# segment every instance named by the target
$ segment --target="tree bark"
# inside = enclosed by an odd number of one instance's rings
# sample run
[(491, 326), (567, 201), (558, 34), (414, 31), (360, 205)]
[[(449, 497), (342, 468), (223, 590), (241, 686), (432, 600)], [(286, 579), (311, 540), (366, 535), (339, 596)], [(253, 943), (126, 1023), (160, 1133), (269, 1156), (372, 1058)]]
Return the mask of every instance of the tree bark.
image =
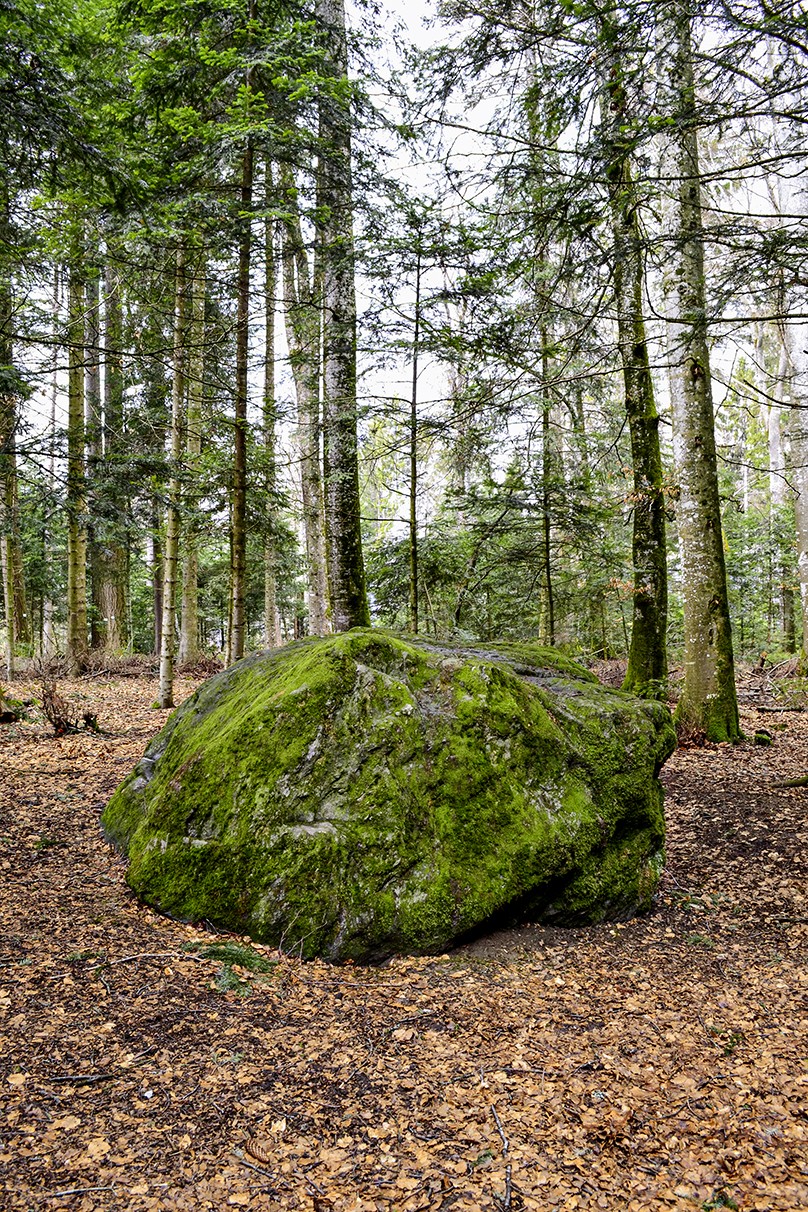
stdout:
[(327, 610), (328, 590), (325, 548), (325, 531), (320, 453), (320, 354), (321, 324), (317, 272), (310, 268), (302, 233), (295, 186), (291, 170), (282, 167), (280, 181), (283, 193), (285, 215), (282, 248), (282, 259), (285, 326), (297, 401), (303, 520), (306, 557), (308, 623), (310, 634), (321, 636), (328, 632)]
[(180, 664), (193, 664), (199, 657), (198, 580), (198, 525), (196, 516), (199, 492), (198, 482), (201, 447), (202, 406), (204, 395), (205, 349), (206, 266), (201, 257), (194, 273), (191, 291), (190, 352), (187, 413), (185, 431), (185, 458), (189, 487), (186, 497), (186, 520), (184, 535), (182, 598), (178, 660)]
[[(19, 539), (16, 446), (20, 392), (14, 365), (14, 307), (12, 283), (9, 277), (4, 277), (0, 283), (0, 367), (3, 373), (3, 382), (0, 386), (0, 546), (3, 562), (3, 594), (6, 624), (6, 662), (12, 676), (17, 643), (29, 643), (32, 638), (31, 620), (28, 613), (23, 576), (22, 556)], [(7, 188), (4, 182), (0, 223), (0, 245), (7, 247), (10, 241), (10, 203)]]
[(97, 491), (104, 494), (104, 518), (96, 517), (93, 574), (94, 605), (100, 645), (110, 654), (123, 652), (129, 641), (128, 614), (129, 552), (126, 519), (128, 501), (123, 472), (125, 458), (123, 361), (122, 357), (123, 319), (120, 278), (108, 259), (104, 277), (104, 343), (103, 474)]
[(633, 610), (630, 649), (623, 688), (646, 698), (667, 698), (667, 564), (664, 483), (657, 414), (645, 332), (643, 243), (638, 216), (639, 201), (631, 170), (630, 147), (621, 133), (628, 128), (623, 64), (620, 55), (621, 32), (610, 18), (603, 17), (600, 31), (606, 54), (606, 81), (603, 100), (604, 157), (609, 195), (613, 242), (613, 279), (619, 350), (623, 374), (625, 407), (630, 433), (633, 477), (632, 516)]
[(409, 427), (409, 454), (410, 472), (409, 495), (409, 596), (410, 631), (417, 636), (419, 629), (419, 561), (417, 515), (418, 469), (418, 429), (417, 420), (420, 324), (421, 272), (420, 232), (416, 259), (416, 290), (414, 318), (412, 364), (412, 376)]
[(172, 401), (170, 441), (170, 476), (165, 513), (165, 534), (163, 558), (162, 624), (161, 631), (159, 701), (162, 708), (173, 708), (175, 634), (176, 620), (176, 579), (180, 526), (181, 467), (185, 397), (185, 375), (184, 356), (186, 313), (185, 251), (181, 248), (177, 250), (173, 353)]
[(254, 152), (252, 139), (248, 137), (242, 154), (241, 204), (237, 297), (236, 348), (236, 374), (231, 539), (231, 555), (230, 628), (228, 648), (228, 665), (244, 657), (245, 648), (246, 534), (247, 455), (247, 426), (251, 236), (251, 218), (254, 166)]
[(68, 525), (67, 608), (67, 658), (72, 674), (78, 674), (86, 668), (88, 653), (86, 573), (87, 569), (87, 514), (85, 457), (84, 369), (85, 351), (84, 286), (83, 273), (74, 263), (69, 269), (68, 299), (68, 373), (67, 490), (66, 506)]
[(347, 98), (348, 60), (346, 26), (343, 0), (316, 0), (315, 10), (325, 53), (323, 71), (332, 86), (322, 88), (319, 104), (318, 213), (320, 217), (319, 235), (323, 267), (323, 432), (326, 548), (332, 628), (337, 632), (370, 624), (362, 548), (358, 458), (356, 379), (356, 320), (353, 231), (353, 198), (351, 156), (351, 105)]
[(668, 138), (668, 158), (673, 194), (670, 212), (669, 271), (666, 294), (668, 354), (674, 435), (674, 454), (679, 496), (677, 516), (681, 554), (685, 636), (684, 681), (676, 715), (678, 725), (704, 733), (710, 741), (737, 741), (740, 736), (718, 482), (714, 416), (707, 335), (701, 193), (690, 19), (687, 8), (679, 0), (662, 25), (672, 126)]
[[(277, 568), (278, 562), (275, 521), (277, 488), (276, 445), (275, 343), (276, 286), (277, 263), (274, 219), (265, 219), (265, 294), (266, 298), (263, 421), (265, 472), (264, 496), (265, 501), (264, 592), (264, 641), (268, 648), (280, 647), (282, 639), (277, 598)], [(266, 161), (266, 186), (268, 196), (273, 188), (271, 165)]]

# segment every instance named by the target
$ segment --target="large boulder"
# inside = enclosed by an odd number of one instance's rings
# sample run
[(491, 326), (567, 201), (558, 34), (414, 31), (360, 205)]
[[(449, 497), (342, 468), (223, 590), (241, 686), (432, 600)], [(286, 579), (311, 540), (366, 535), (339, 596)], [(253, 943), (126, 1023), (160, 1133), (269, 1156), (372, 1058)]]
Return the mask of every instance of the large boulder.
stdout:
[(658, 771), (675, 744), (667, 708), (602, 687), (586, 670), (556, 653), (527, 643), (464, 647), (404, 639), (368, 628), (251, 656), (208, 681), (174, 714), (102, 814), (106, 835), (129, 856), (129, 884), (142, 899), (171, 916), (212, 923), (310, 956), (373, 961), (396, 951), (432, 953), (490, 925), (532, 920), (569, 925), (624, 917), (649, 908), (663, 862), (664, 820)]

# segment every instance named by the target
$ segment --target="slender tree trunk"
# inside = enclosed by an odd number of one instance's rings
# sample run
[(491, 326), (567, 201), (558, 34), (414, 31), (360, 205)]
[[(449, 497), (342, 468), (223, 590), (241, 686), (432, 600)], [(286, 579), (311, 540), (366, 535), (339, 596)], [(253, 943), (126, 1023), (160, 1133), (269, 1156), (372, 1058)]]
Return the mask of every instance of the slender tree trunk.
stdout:
[(120, 653), (127, 646), (129, 639), (128, 612), (129, 553), (126, 519), (128, 500), (123, 469), (126, 459), (124, 425), (124, 390), (122, 350), (123, 322), (120, 279), (108, 260), (104, 278), (104, 353), (103, 473), (96, 491), (104, 494), (105, 518), (96, 517), (93, 565), (93, 586), (95, 613), (100, 645), (109, 653)]
[(413, 634), (418, 634), (419, 627), (418, 536), (417, 517), (418, 467), (418, 440), (417, 417), (419, 341), (420, 334), (421, 257), (419, 245), (416, 260), (416, 290), (413, 337), (412, 372), (409, 430), (410, 489), (409, 494), (409, 595), (410, 629)]
[(552, 566), (552, 521), (551, 484), (554, 471), (554, 463), (550, 422), (551, 416), (551, 405), (549, 389), (549, 371), (548, 338), (547, 331), (543, 328), (541, 332), (542, 352), (542, 508), (543, 532), (543, 563), (546, 611), (546, 637), (549, 644), (554, 645), (556, 640), (555, 625), (555, 607)]
[(740, 736), (720, 506), (705, 301), (704, 258), (696, 104), (692, 60), (690, 18), (685, 4), (678, 1), (663, 25), (671, 115), (667, 163), (673, 180), (666, 302), (669, 370), (674, 434), (674, 453), (679, 494), (677, 515), (682, 567), (685, 641), (684, 682), (676, 716), (679, 725), (704, 732), (709, 741), (736, 741)]
[(281, 169), (281, 184), (283, 191), (285, 216), (282, 252), (285, 326), (297, 401), (304, 537), (306, 552), (308, 623), (310, 634), (321, 636), (328, 632), (327, 607), (328, 587), (326, 569), (323, 494), (320, 459), (320, 347), (321, 331), (317, 269), (310, 269), (303, 238), (294, 182), (290, 171)]
[(796, 648), (794, 591), (792, 587), (793, 568), (784, 544), (784, 533), (790, 533), (790, 515), (782, 425), (787, 402), (787, 386), (791, 372), (785, 334), (779, 331), (777, 352), (778, 365), (771, 393), (777, 403), (768, 403), (763, 410), (768, 442), (769, 459), (770, 525), (774, 543), (783, 644), (786, 652), (794, 653)]
[(237, 300), (236, 345), (236, 373), (231, 543), (230, 629), (228, 648), (228, 664), (241, 660), (245, 651), (246, 531), (247, 459), (247, 426), (251, 236), (251, 218), (254, 166), (253, 141), (248, 137), (242, 157), (241, 202)]
[(100, 346), (100, 278), (97, 265), (93, 264), (87, 266), (85, 289), (85, 317), (84, 420), (86, 459), (87, 505), (87, 552), (92, 607), (89, 614), (90, 645), (93, 650), (104, 646), (105, 638), (101, 609), (101, 583), (105, 561), (99, 546), (99, 529), (103, 530), (103, 524), (99, 518), (99, 509), (102, 505), (103, 487), (101, 482), (103, 451)]
[(174, 317), (171, 426), (170, 431), (170, 475), (165, 512), (165, 533), (162, 557), (163, 576), (161, 600), (162, 610), (160, 658), (160, 703), (163, 708), (173, 707), (174, 666), (176, 619), (176, 591), (181, 515), (181, 465), (184, 429), (185, 392), (186, 388), (184, 355), (186, 316), (185, 250), (181, 248), (177, 250), (176, 267), (176, 285)]
[(15, 442), (17, 419), (17, 398), (12, 379), (13, 357), (12, 327), (13, 319), (13, 307), (11, 285), (6, 279), (0, 282), (0, 365), (11, 381), (0, 397), (0, 557), (6, 632), (5, 661), (9, 680), (14, 674), (17, 623), (14, 584), (13, 537), (13, 521), (16, 473)]
[(613, 276), (619, 348), (623, 374), (626, 412), (630, 433), (633, 474), (633, 610), (631, 640), (624, 689), (645, 697), (667, 698), (667, 565), (664, 484), (657, 414), (644, 325), (644, 282), (643, 243), (638, 216), (638, 198), (631, 171), (629, 146), (621, 132), (630, 129), (626, 109), (625, 83), (620, 52), (620, 30), (605, 16), (601, 28), (607, 63), (607, 77), (603, 101), (604, 148), (613, 236)]
[[(16, 442), (18, 419), (19, 393), (15, 386), (13, 333), (14, 323), (12, 284), (10, 278), (4, 277), (0, 283), (0, 364), (5, 370), (5, 384), (0, 403), (0, 545), (4, 562), (3, 589), (7, 636), (7, 664), (9, 653), (13, 664), (16, 645), (29, 643), (33, 636), (25, 593), (21, 547), (19, 542)], [(0, 218), (0, 246), (8, 248), (10, 241), (10, 198), (4, 181)]]
[(186, 470), (190, 485), (187, 495), (187, 520), (184, 532), (181, 621), (178, 660), (180, 664), (194, 663), (199, 657), (198, 582), (198, 525), (196, 515), (199, 493), (198, 482), (201, 448), (202, 405), (204, 394), (205, 348), (206, 266), (201, 258), (194, 272), (192, 287), (190, 337), (191, 346), (185, 442)]
[[(326, 546), (332, 626), (336, 632), (370, 624), (362, 547), (358, 460), (356, 384), (356, 314), (354, 272), (352, 171), (351, 166), (351, 106), (343, 88), (322, 89), (319, 104), (318, 212), (321, 217), (319, 235), (323, 261), (323, 427)], [(348, 77), (348, 51), (343, 0), (316, 0), (315, 12), (322, 35), (325, 54), (323, 71), (336, 85), (346, 85)]]
[(180, 527), (181, 462), (182, 458), (185, 396), (185, 377), (184, 354), (186, 318), (185, 252), (181, 247), (177, 252), (176, 271), (176, 288), (173, 355), (172, 402), (170, 448), (171, 469), (165, 515), (165, 536), (163, 558), (162, 624), (161, 633), (159, 699), (161, 708), (173, 708), (175, 635), (176, 621), (176, 580)]
[(802, 626), (802, 661), (808, 663), (808, 324), (804, 321), (791, 321), (784, 327), (792, 401), (794, 405), (789, 416), (789, 431), (791, 450), (791, 479), (796, 492), (794, 504), (797, 539), (797, 561), (800, 595), (800, 614)]
[[(275, 342), (276, 285), (277, 263), (275, 240), (275, 223), (273, 219), (265, 219), (265, 291), (266, 301), (263, 418), (265, 472), (264, 492), (265, 496), (264, 601), (264, 641), (268, 648), (280, 647), (282, 641), (277, 596), (277, 567), (278, 563), (275, 522), (277, 486), (276, 447)], [(266, 188), (268, 197), (273, 190), (271, 166), (267, 160), (266, 169)]]
[(67, 657), (72, 673), (79, 673), (86, 667), (88, 654), (86, 573), (87, 569), (87, 517), (85, 455), (84, 368), (85, 351), (84, 296), (83, 276), (75, 263), (69, 270), (68, 299), (68, 416), (67, 441), (68, 449), (67, 484), (68, 550), (67, 585)]
[[(48, 486), (52, 497), (56, 495), (56, 439), (58, 384), (59, 344), (61, 299), (61, 276), (58, 266), (54, 269), (52, 328), (53, 356), (50, 390), (50, 425), (48, 469)], [(55, 622), (55, 606), (52, 595), (53, 591), (52, 558), (49, 527), (46, 526), (43, 536), (46, 576), (42, 610), (42, 632), (41, 651), (44, 658), (55, 655), (58, 649)]]

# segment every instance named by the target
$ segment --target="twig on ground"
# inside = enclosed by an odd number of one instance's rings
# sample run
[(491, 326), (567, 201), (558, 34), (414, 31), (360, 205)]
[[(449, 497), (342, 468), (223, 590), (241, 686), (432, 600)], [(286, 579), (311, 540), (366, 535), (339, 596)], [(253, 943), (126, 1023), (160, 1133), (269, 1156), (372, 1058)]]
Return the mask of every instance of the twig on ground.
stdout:
[(108, 1191), (113, 1193), (117, 1189), (113, 1186), (92, 1186), (90, 1187), (66, 1189), (60, 1191), (43, 1193), (45, 1198), (58, 1198), (87, 1193)]
[(78, 1074), (46, 1075), (46, 1080), (53, 1082), (68, 1084), (91, 1084), (110, 1080), (114, 1080), (119, 1076), (116, 1074), (108, 1073), (106, 1074)]
[(503, 1212), (509, 1212), (512, 1200), (512, 1167), (509, 1162), (506, 1168), (506, 1173), (505, 1192), (501, 1204)]
[(506, 1136), (499, 1116), (495, 1106), (492, 1104), (490, 1108), (496, 1123), (497, 1129), (503, 1144), (503, 1156), (507, 1156), (509, 1148), (509, 1142)]

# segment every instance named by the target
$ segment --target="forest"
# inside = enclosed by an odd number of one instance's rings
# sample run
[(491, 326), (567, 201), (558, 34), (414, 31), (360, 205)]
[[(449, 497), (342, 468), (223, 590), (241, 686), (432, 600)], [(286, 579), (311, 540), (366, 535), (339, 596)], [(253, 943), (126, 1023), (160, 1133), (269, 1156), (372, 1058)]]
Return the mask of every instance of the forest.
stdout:
[[(798, 1212), (808, 1209), (804, 1067), (808, 697), (808, 14), (792, 0), (263, 0), (0, 0), (0, 1205), (11, 1210), (182, 1212), (243, 1206), (261, 1212), (594, 1212)], [(345, 864), (380, 868), (378, 904), (412, 905), (422, 934), (353, 935), (316, 913), (346, 887), (330, 836), (352, 795), (364, 812), (374, 794), (386, 803), (381, 842), (344, 830)], [(557, 782), (549, 847), (560, 865), (541, 887), (586, 887), (588, 911), (541, 918), (532, 900), (525, 812), (540, 752)], [(286, 872), (253, 865), (273, 794), (299, 810), (278, 851), (291, 869), (291, 835), (322, 859), (316, 900), (308, 866), (279, 926), (253, 930), (252, 910), (283, 902)], [(177, 842), (194, 865), (176, 901), (153, 893)], [(241, 868), (219, 834), (231, 811)], [(158, 832), (144, 845), (134, 826), (149, 814)], [(485, 911), (457, 924), (473, 890)]]
[(558, 4), (446, 5), (429, 31), (361, 5), (347, 20), (341, 6), (145, 3), (11, 4), (4, 10), (3, 128), (1, 540), (6, 663), (61, 654), (75, 673), (117, 654), (159, 653), (163, 705), (170, 703), (174, 667), (217, 656), (229, 664), (248, 650), (365, 623), (444, 637), (532, 637), (585, 658), (628, 658), (627, 689), (663, 696), (669, 659), (686, 669), (681, 718), (713, 739), (738, 737), (733, 656), (776, 663), (802, 650), (808, 564), (805, 396), (804, 13), (789, 5)]

